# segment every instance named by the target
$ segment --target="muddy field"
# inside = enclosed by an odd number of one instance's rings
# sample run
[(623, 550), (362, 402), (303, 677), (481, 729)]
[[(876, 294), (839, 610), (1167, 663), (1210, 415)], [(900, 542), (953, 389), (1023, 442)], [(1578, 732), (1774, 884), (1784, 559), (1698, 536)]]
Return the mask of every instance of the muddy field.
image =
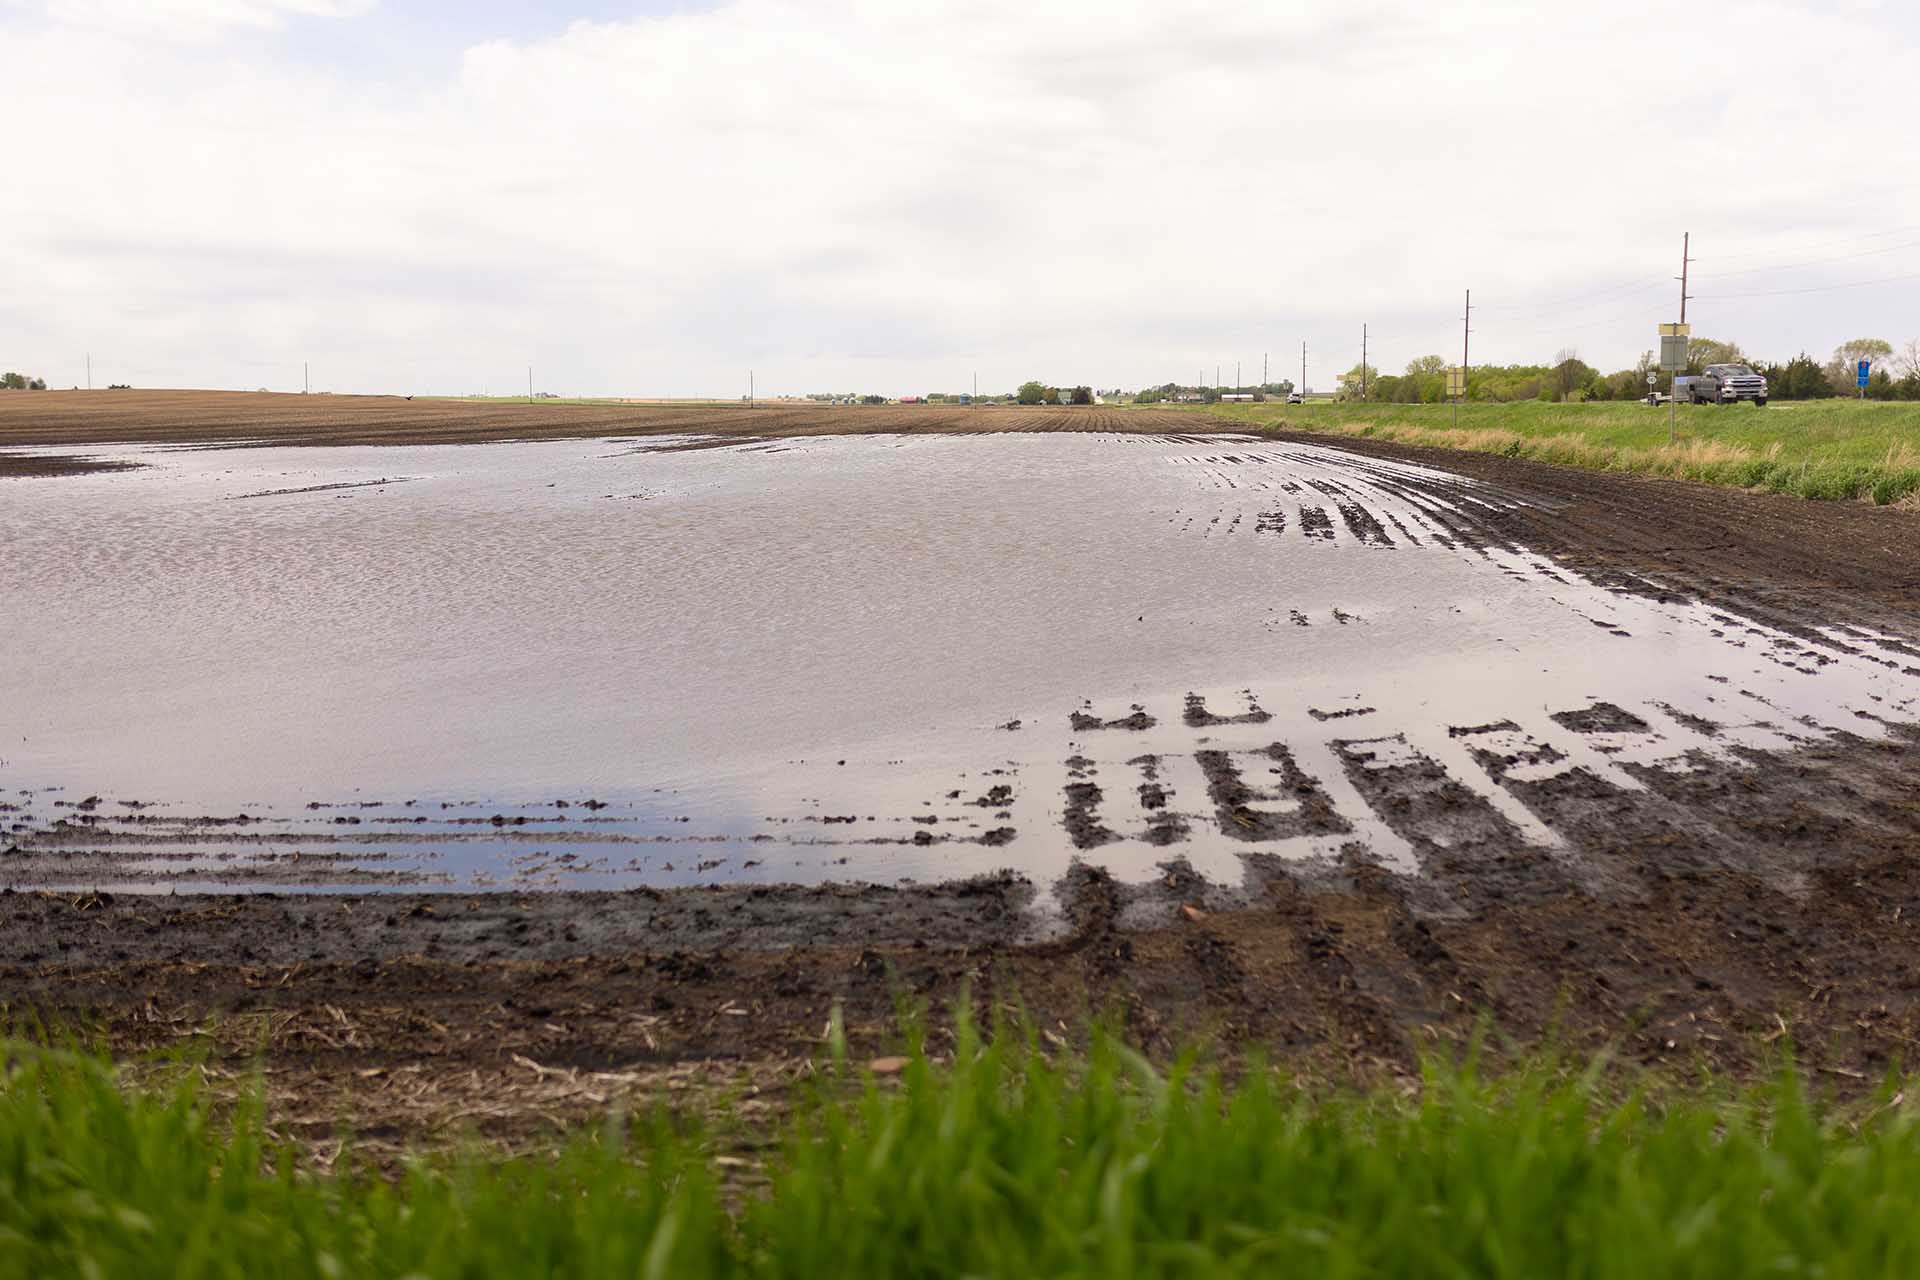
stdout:
[(1102, 407), (893, 405), (837, 407), (775, 401), (749, 405), (556, 404), (373, 396), (127, 390), (53, 392), (0, 396), (0, 450), (23, 445), (88, 445), (147, 442), (171, 444), (249, 443), (310, 446), (467, 444), (514, 440), (617, 436), (695, 435), (750, 439), (822, 435), (1028, 431), (1156, 432), (1193, 426), (1191, 416), (1170, 411), (1123, 411)]
[[(1186, 436), (1113, 443), (1165, 488), (1140, 503), (1158, 541), (1111, 544), (1160, 573), (1206, 574), (1232, 597), (1223, 613), (1192, 612), (1196, 629), (1247, 627), (1211, 650), (1143, 610), (1133, 633), (1111, 618), (1076, 630), (1086, 680), (983, 700), (980, 723), (942, 740), (942, 767), (867, 793), (889, 758), (856, 754), (799, 768), (758, 817), (816, 814), (803, 841), (776, 828), (729, 856), (872, 833), (850, 856), (912, 859), (915, 884), (663, 881), (612, 892), (528, 892), (583, 882), (547, 857), (539, 876), (474, 895), (338, 876), (358, 846), (345, 820), (412, 822), (399, 795), (287, 811), (267, 881), (333, 893), (155, 896), (118, 889), (137, 850), (152, 888), (171, 875), (134, 793), (51, 790), (5, 796), (0, 995), (12, 1011), (89, 1012), (123, 1048), (172, 1046), (204, 1032), (233, 1066), (264, 1045), (279, 1105), (318, 1137), (347, 1112), (397, 1138), (459, 1121), (508, 1138), (600, 1109), (610, 1097), (751, 1083), (768, 1102), (809, 1069), (836, 1004), (865, 1048), (885, 1046), (897, 995), (1028, 1009), (1063, 1039), (1105, 1010), (1155, 1053), (1200, 1036), (1225, 1049), (1255, 1046), (1333, 1075), (1408, 1072), (1423, 1048), (1461, 1043), (1483, 1016), (1525, 1043), (1555, 1027), (1575, 1045), (1619, 1044), (1634, 1061), (1745, 1070), (1790, 1040), (1828, 1084), (1861, 1088), (1920, 1044), (1920, 730), (1920, 521), (1910, 513), (1829, 505), (1403, 448)], [(190, 889), (248, 811), (221, 810), (174, 834)], [(469, 814), (503, 841), (529, 822), (574, 821), (548, 803)], [(851, 770), (875, 810), (804, 807)], [(19, 437), (0, 415), (0, 442), (72, 447), (129, 435)], [(325, 824), (330, 863), (297, 841), (304, 823)], [(1102, 565), (1100, 543), (1064, 534), (1078, 565)], [(1103, 584), (1133, 610), (1128, 577), (1105, 564)], [(1266, 646), (1236, 684), (1220, 660)], [(1097, 506), (1098, 474), (1078, 462), (1079, 498)], [(50, 486), (119, 484), (105, 476), (19, 480)], [(835, 484), (859, 455), (831, 447)], [(1183, 679), (1183, 652), (1213, 675)], [(677, 417), (665, 434), (713, 432)], [(1393, 606), (1428, 592), (1429, 612)], [(965, 866), (943, 884), (927, 868)]]

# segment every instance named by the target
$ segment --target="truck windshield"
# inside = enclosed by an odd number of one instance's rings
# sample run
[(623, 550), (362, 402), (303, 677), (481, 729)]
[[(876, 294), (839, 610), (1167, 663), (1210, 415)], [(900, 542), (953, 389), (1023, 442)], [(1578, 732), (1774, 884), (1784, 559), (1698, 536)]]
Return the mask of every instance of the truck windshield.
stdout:
[(1720, 376), (1755, 376), (1750, 368), (1743, 365), (1725, 365), (1714, 367), (1711, 371)]

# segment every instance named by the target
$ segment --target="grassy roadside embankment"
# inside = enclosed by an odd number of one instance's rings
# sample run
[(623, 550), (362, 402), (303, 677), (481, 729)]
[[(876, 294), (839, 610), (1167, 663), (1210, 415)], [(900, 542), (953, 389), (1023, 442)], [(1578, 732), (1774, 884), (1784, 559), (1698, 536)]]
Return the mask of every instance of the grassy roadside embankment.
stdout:
[(1668, 409), (1637, 402), (1554, 404), (1535, 402), (1465, 404), (1455, 427), (1453, 406), (1321, 403), (1292, 406), (1270, 403), (1208, 407), (1206, 412), (1245, 427), (1333, 434), (1491, 453), (1600, 470), (1638, 473), (1824, 499), (1863, 499), (1884, 505), (1908, 500), (1920, 490), (1920, 404), (1832, 400), (1774, 403), (1761, 410), (1751, 406), (1677, 406), (1678, 440), (1669, 444)]
[(1178, 1070), (1164, 1075), (1108, 1038), (1085, 1055), (1050, 1059), (1016, 1035), (987, 1044), (962, 1029), (944, 1066), (916, 1053), (898, 1076), (824, 1083), (766, 1132), (666, 1115), (608, 1122), (553, 1157), (421, 1156), (393, 1176), (281, 1139), (255, 1103), (218, 1104), (192, 1069), (143, 1070), (147, 1085), (132, 1088), (101, 1060), (15, 1041), (0, 1046), (0, 1276), (544, 1277), (1185, 1275), (1722, 1277), (1903, 1275), (1920, 1268), (1920, 1143), (1911, 1106), (1890, 1093), (1840, 1109), (1817, 1105), (1790, 1072), (1754, 1088), (1707, 1082), (1678, 1093), (1619, 1096), (1595, 1085), (1598, 1075), (1542, 1063), (1494, 1075), (1432, 1070), (1415, 1097), (1393, 1086), (1362, 1094), (1312, 1091), (1249, 1063), (1236, 1083)]

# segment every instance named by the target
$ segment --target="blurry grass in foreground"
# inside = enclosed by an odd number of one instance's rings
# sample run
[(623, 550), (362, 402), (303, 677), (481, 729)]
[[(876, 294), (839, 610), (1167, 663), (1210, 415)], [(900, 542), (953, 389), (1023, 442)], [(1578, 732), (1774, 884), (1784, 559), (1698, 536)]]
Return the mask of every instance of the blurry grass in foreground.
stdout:
[(1791, 1073), (1759, 1089), (1709, 1085), (1660, 1100), (1603, 1098), (1591, 1079), (1543, 1065), (1494, 1076), (1431, 1070), (1421, 1094), (1304, 1092), (1270, 1072), (1250, 1068), (1234, 1086), (1200, 1073), (1161, 1075), (1108, 1038), (1084, 1056), (1051, 1062), (1013, 1035), (987, 1045), (963, 1028), (950, 1066), (915, 1055), (898, 1080), (823, 1086), (787, 1118), (771, 1147), (661, 1114), (576, 1138), (558, 1157), (495, 1161), (476, 1155), (422, 1159), (391, 1180), (356, 1169), (350, 1151), (320, 1174), (299, 1148), (272, 1138), (256, 1104), (215, 1105), (185, 1069), (168, 1089), (124, 1090), (101, 1060), (15, 1041), (0, 1045), (0, 1276), (566, 1277), (1291, 1275), (1433, 1277), (1883, 1276), (1920, 1274), (1920, 1134), (1897, 1096), (1859, 1107), (1847, 1123), (1812, 1103)]
[(1867, 499), (1886, 506), (1920, 491), (1920, 403), (1825, 400), (1751, 405), (1677, 406), (1678, 441), (1668, 444), (1668, 409), (1635, 402), (1556, 404), (1533, 402), (1463, 404), (1456, 429), (1453, 406), (1325, 403), (1292, 406), (1270, 403), (1210, 407), (1207, 412), (1245, 426), (1334, 434), (1491, 453), (1596, 469), (1656, 475), (1714, 484), (1763, 489), (1817, 499)]

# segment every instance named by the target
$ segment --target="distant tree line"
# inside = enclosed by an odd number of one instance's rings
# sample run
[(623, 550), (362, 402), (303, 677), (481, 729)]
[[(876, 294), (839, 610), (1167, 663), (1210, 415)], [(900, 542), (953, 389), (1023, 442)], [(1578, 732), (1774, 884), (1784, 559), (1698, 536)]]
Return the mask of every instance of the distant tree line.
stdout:
[(9, 371), (0, 376), (0, 390), (46, 390), (46, 384), (43, 379)]
[(1015, 395), (1016, 402), (1023, 405), (1056, 404), (1068, 403), (1078, 405), (1090, 405), (1095, 400), (1091, 386), (1077, 386), (1065, 390), (1047, 385), (1036, 380), (1030, 380), (1021, 384)]
[[(1841, 344), (1825, 362), (1803, 352), (1783, 362), (1749, 359), (1736, 343), (1698, 337), (1690, 342), (1687, 374), (1699, 374), (1712, 364), (1745, 364), (1767, 379), (1770, 399), (1797, 400), (1857, 395), (1856, 372), (1860, 360), (1868, 360), (1871, 375), (1864, 393), (1868, 399), (1920, 401), (1920, 339), (1910, 340), (1897, 353), (1892, 344), (1880, 339), (1857, 339)], [(1607, 374), (1581, 360), (1575, 350), (1562, 350), (1551, 364), (1482, 365), (1470, 369), (1465, 390), (1468, 400), (1495, 401), (1540, 400), (1554, 402), (1643, 399), (1649, 394), (1648, 374), (1654, 374), (1652, 390), (1668, 392), (1672, 375), (1656, 368), (1655, 352), (1645, 351), (1635, 366)], [(1447, 358), (1435, 354), (1411, 361), (1402, 375), (1383, 374), (1370, 366), (1355, 366), (1343, 379), (1348, 399), (1359, 399), (1364, 384), (1366, 401), (1393, 403), (1441, 403), (1447, 400)]]
[(1289, 379), (1246, 386), (1191, 386), (1169, 382), (1153, 387), (1144, 388), (1134, 394), (1133, 399), (1136, 404), (1148, 404), (1179, 400), (1184, 397), (1196, 397), (1207, 403), (1215, 403), (1224, 395), (1251, 395), (1256, 401), (1274, 398), (1282, 398), (1293, 391), (1294, 385)]

